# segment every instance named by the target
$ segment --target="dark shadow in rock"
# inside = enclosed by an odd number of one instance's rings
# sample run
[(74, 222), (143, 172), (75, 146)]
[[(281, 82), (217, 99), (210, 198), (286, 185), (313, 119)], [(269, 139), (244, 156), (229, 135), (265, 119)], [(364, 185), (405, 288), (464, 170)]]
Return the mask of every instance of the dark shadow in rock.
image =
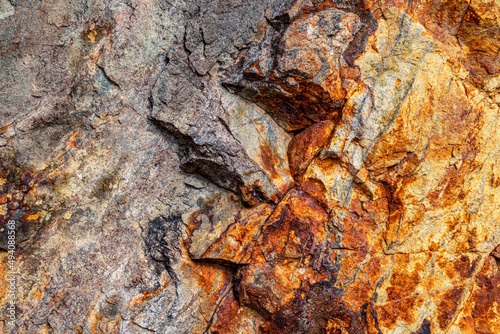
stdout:
[(181, 236), (181, 230), (182, 220), (181, 216), (165, 217), (160, 216), (149, 222), (144, 237), (145, 245), (148, 253), (153, 260), (163, 264), (163, 268), (158, 266), (159, 273), (164, 269), (168, 272), (172, 279), (177, 282), (178, 278), (172, 266), (180, 255), (179, 243)]

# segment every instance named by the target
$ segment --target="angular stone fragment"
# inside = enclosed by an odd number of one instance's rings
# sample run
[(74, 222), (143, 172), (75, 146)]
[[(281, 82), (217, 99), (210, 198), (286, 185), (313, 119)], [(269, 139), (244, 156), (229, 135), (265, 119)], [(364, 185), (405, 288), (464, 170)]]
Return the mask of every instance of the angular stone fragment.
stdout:
[(276, 209), (266, 222), (259, 237), (258, 241), (262, 255), (266, 261), (272, 261), (289, 258), (298, 259), (302, 257), (307, 257), (314, 256), (319, 246), (326, 237), (326, 225), (328, 221), (328, 215), (315, 199), (300, 191), (292, 190), (280, 203)]
[(265, 204), (259, 205), (252, 209), (236, 209), (219, 212), (216, 207), (220, 207), (225, 203), (217, 202), (214, 205), (195, 213), (191, 220), (190, 234), (187, 243), (189, 252), (192, 259), (232, 265), (236, 265), (247, 264), (253, 261), (252, 255), (255, 250), (257, 238), (260, 231), (265, 222), (275, 207)]
[[(343, 80), (348, 76), (349, 68), (342, 55), (363, 24), (356, 14), (332, 8), (324, 10), (307, 14), (291, 22), (281, 38), (278, 49), (274, 51), (277, 55), (262, 53), (262, 57), (244, 68), (244, 80), (230, 84), (243, 95), (264, 106), (269, 113), (288, 131), (298, 130), (320, 121), (327, 120), (337, 120), (345, 100), (346, 91)], [(267, 57), (275, 57), (275, 66), (269, 71), (263, 71), (259, 65), (261, 63), (270, 63)]]
[(254, 263), (241, 268), (236, 279), (235, 291), (239, 301), (242, 305), (246, 305), (256, 310), (267, 320), (271, 319), (281, 311), (287, 308), (287, 306), (305, 290), (310, 286), (320, 281), (324, 281), (327, 279), (326, 275), (317, 272), (307, 265), (308, 261), (302, 262), (291, 260), (287, 261)]
[(244, 101), (240, 97), (229, 94), (223, 88), (218, 93), (222, 96), (216, 105), (203, 103), (204, 98), (201, 94), (197, 97), (193, 98), (186, 108), (198, 108), (197, 114), (189, 114), (185, 108), (176, 113), (170, 108), (160, 109), (152, 115), (157, 122), (174, 135), (179, 142), (181, 150), (181, 168), (186, 172), (200, 174), (218, 185), (241, 195), (244, 202), (254, 205), (267, 200), (276, 202), (289, 187), (292, 181), (285, 156), (285, 150), (290, 138), (272, 119), (256, 106)]
[(287, 154), (292, 175), (297, 179), (301, 176), (311, 161), (328, 141), (335, 126), (334, 121), (323, 121), (312, 125), (293, 138), (289, 145)]
[(287, 157), (287, 150), (292, 136), (285, 132), (264, 110), (245, 100), (232, 96), (228, 96), (225, 100), (224, 108), (229, 112), (225, 116), (227, 119), (227, 125), (235, 139), (243, 146), (247, 154), (259, 167), (263, 171), (264, 177), (268, 178), (275, 189), (269, 191), (269, 198), (275, 202), (279, 200), (288, 189), (292, 186), (293, 182)]

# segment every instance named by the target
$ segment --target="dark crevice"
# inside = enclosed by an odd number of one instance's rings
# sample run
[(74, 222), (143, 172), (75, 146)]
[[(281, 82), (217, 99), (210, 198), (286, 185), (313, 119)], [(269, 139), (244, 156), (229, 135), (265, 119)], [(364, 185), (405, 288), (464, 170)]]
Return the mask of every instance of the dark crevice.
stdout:
[(96, 63), (96, 65), (101, 71), (101, 72), (106, 80), (110, 82), (113, 85), (119, 88), (121, 88), (120, 87), (119, 83), (110, 78), (106, 72), (103, 66), (100, 65)]

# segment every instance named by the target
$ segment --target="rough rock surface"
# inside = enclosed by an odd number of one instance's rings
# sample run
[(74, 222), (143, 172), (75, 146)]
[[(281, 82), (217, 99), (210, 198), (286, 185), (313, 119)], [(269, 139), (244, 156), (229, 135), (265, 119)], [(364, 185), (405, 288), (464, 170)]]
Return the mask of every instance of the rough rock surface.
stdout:
[[(0, 0), (0, 333), (419, 333), (500, 333), (500, 107), (500, 3), (493, 0), (214, 0), (78, 0), (66, 1)], [(16, 221), (16, 322), (9, 324), (8, 249), (7, 221)]]

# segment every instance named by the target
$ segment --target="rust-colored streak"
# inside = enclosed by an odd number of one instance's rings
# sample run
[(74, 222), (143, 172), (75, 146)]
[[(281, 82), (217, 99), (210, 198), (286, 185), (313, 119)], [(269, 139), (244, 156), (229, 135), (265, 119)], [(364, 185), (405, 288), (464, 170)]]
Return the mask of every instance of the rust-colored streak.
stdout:
[(263, 163), (265, 170), (269, 172), (271, 177), (276, 179), (280, 177), (280, 176), (276, 169), (278, 164), (275, 155), (270, 147), (266, 145), (260, 145), (260, 156), (261, 160)]
[(496, 36), (500, 30), (497, 22), (490, 17), (498, 14), (498, 6), (488, 5), (488, 1), (476, 1), (460, 0), (456, 1), (444, 0), (415, 0), (411, 2), (402, 0), (388, 1), (368, 0), (367, 5), (374, 11), (384, 12), (395, 6), (408, 13), (419, 22), (432, 34), (434, 38), (440, 41), (449, 53), (459, 60), (470, 73), (474, 82), (482, 86), (481, 82), (500, 73), (500, 58), (497, 51), (500, 46), (500, 41)]
[(142, 304), (146, 301), (156, 296), (166, 289), (171, 282), (170, 280), (165, 280), (159, 289), (152, 291), (146, 291), (140, 295), (132, 298), (130, 304), (131, 308), (132, 307), (137, 304)]
[[(346, 101), (346, 93), (352, 83), (361, 81), (360, 72), (354, 65), (354, 61), (361, 53), (364, 48), (366, 39), (376, 29), (376, 22), (363, 1), (355, 1), (349, 4), (339, 5), (334, 1), (325, 1), (317, 6), (305, 6), (297, 16), (290, 22), (274, 52), (273, 67), (264, 74), (260, 66), (260, 60), (257, 60), (242, 71), (245, 79), (238, 87), (244, 86), (249, 89), (241, 89), (242, 94), (265, 107), (270, 115), (274, 117), (287, 131), (296, 131), (325, 120), (331, 120), (338, 122), (341, 117), (341, 111)], [(339, 39), (338, 43), (346, 43), (346, 51), (333, 48), (325, 41), (330, 38)], [(328, 35), (328, 22), (335, 21), (342, 33)], [(242, 62), (248, 58), (244, 55)], [(315, 32), (311, 33), (311, 27)]]
[(446, 329), (453, 319), (453, 317), (456, 313), (459, 301), (462, 296), (463, 292), (464, 292), (463, 287), (454, 287), (440, 296), (441, 300), (438, 307), (437, 322), (442, 329)]
[(314, 179), (309, 178), (304, 180), (298, 185), (298, 189), (302, 190), (310, 196), (315, 199), (321, 204), (323, 208), (327, 208), (331, 209), (330, 205), (330, 201), (327, 195), (329, 195), (325, 186), (321, 181)]
[(69, 139), (68, 138), (67, 144), (69, 148), (73, 148), (74, 149), (78, 148), (80, 141), (81, 136), (82, 138), (82, 132), (76, 131), (78, 132), (73, 133)]
[(500, 329), (500, 311), (498, 307), (498, 301), (500, 297), (500, 271), (498, 265), (493, 257), (489, 257), (481, 271), (475, 279), (475, 284), (474, 291), (470, 297), (470, 301), (467, 306), (472, 309), (471, 311), (471, 315), (473, 319), (475, 332), (482, 333), (497, 333)]
[(248, 68), (244, 71), (245, 78), (257, 80), (258, 79), (262, 79), (265, 77), (261, 69), (259, 64), (259, 60), (257, 60)]
[[(377, 26), (369, 10), (377, 11), (377, 19), (400, 24), (411, 34), (421, 32), (397, 8), (401, 8), (422, 22), (435, 38), (445, 42), (473, 76), (474, 85), (497, 72), (497, 56), (484, 49), (498, 43), (487, 38), (486, 46), (477, 45), (478, 28), (485, 20), (484, 8), (461, 1), (414, 0), (410, 7), (407, 1), (352, 1), (359, 11), (335, 1), (324, 1), (321, 5), (306, 7), (281, 33), (272, 68), (262, 69), (258, 60), (245, 69), (242, 85), (253, 94), (251, 99), (263, 106), (292, 136), (287, 153), (290, 171), (297, 184), (275, 203), (259, 207), (261, 215), (247, 208), (239, 209), (201, 254), (193, 259), (229, 266), (235, 275), (234, 289), (221, 304), (214, 331), (232, 333), (241, 324), (252, 324), (253, 331), (263, 333), (380, 333), (410, 328), (418, 333), (449, 331), (454, 324), (467, 333), (496, 333), (500, 327), (498, 310), (500, 250), (494, 249), (482, 270), (482, 250), (490, 246), (488, 238), (477, 224), (477, 219), (485, 219), (472, 202), (471, 196), (475, 190), (471, 177), (488, 168), (482, 187), (488, 191), (498, 188), (500, 183), (495, 164), (483, 165), (485, 119), (493, 119), (469, 101), (473, 97), (487, 99), (473, 88), (456, 61), (443, 64), (443, 75), (449, 82), (449, 91), (434, 87), (432, 82), (416, 77), (409, 95), (400, 112), (379, 137), (373, 129), (385, 126), (369, 117), (388, 117), (380, 110), (393, 107), (385, 105), (379, 87), (369, 87), (360, 75), (370, 70), (357, 68), (352, 63), (365, 50), (365, 42)], [(325, 17), (332, 12), (341, 17), (345, 35), (353, 34), (343, 58), (328, 58), (322, 42), (315, 39)], [(276, 159), (271, 147), (260, 145), (260, 158), (270, 178), (279, 178)], [(372, 40), (368, 56), (388, 51), (379, 38), (388, 38), (382, 33)], [(397, 92), (409, 84), (403, 74), (389, 78), (387, 84)], [(459, 52), (450, 46), (450, 32), (454, 29), (454, 38), (470, 48)], [(188, 227), (188, 236), (202, 230), (201, 214)], [(371, 104), (362, 118), (357, 113), (365, 102), (365, 94)], [(363, 152), (362, 166), (357, 165), (354, 146)], [(420, 314), (430, 304), (432, 316)], [(203, 214), (205, 218), (217, 209), (213, 207)], [(325, 11), (334, 8), (341, 9), (342, 13)], [(326, 145), (329, 154), (319, 154)], [(348, 200), (341, 203), (339, 193)], [(492, 191), (487, 195), (493, 198), (497, 195)], [(432, 22), (422, 20), (430, 15)], [(247, 189), (249, 194), (259, 189)], [(333, 66), (328, 68), (326, 58)]]
[(288, 149), (288, 156), (290, 169), (293, 177), (297, 179), (305, 170), (314, 157), (326, 144), (330, 138), (335, 125), (334, 121), (322, 121), (311, 126), (294, 137), (290, 143)]

